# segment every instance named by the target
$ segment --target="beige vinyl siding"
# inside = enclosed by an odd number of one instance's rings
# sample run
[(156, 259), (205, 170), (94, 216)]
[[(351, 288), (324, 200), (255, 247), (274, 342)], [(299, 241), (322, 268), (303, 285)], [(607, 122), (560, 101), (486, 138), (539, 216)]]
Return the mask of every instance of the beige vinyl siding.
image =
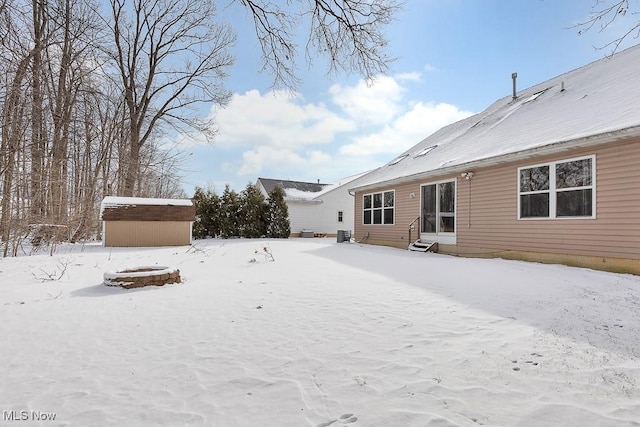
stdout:
[[(365, 242), (406, 248), (409, 244), (409, 232), (408, 227), (410, 223), (420, 215), (420, 187), (421, 183), (413, 182), (411, 183), (405, 183), (395, 186), (387, 186), (356, 193), (355, 200), (355, 237), (358, 241), (363, 238), (369, 233), (369, 237), (366, 238)], [(395, 220), (393, 225), (367, 225), (363, 224), (363, 195), (372, 193), (390, 190), (395, 190)], [(415, 228), (412, 232), (411, 240), (415, 240), (419, 238), (419, 219), (415, 224)], [(413, 193), (414, 197), (409, 196)], [(451, 175), (446, 178), (452, 178)]]
[(104, 221), (104, 245), (108, 247), (140, 247), (163, 246), (174, 246), (189, 245), (191, 242), (191, 223), (184, 221)]
[[(627, 271), (640, 271), (640, 178), (640, 139), (634, 139), (595, 146), (587, 149), (573, 149), (554, 155), (533, 157), (497, 166), (475, 169), (472, 180), (467, 181), (458, 173), (392, 186), (386, 186), (356, 193), (355, 205), (356, 219), (356, 238), (360, 239), (369, 233), (366, 242), (401, 247), (408, 245), (408, 224), (420, 214), (420, 186), (427, 183), (456, 178), (456, 246), (441, 246), (442, 252), (488, 256), (509, 256), (508, 252), (518, 253), (521, 258), (573, 263), (572, 259), (580, 259), (579, 265), (593, 266), (595, 261), (604, 262), (626, 260)], [(595, 218), (518, 219), (518, 168), (551, 162), (567, 160), (595, 155)], [(362, 225), (362, 195), (390, 189), (396, 189), (396, 220), (394, 225)], [(411, 237), (419, 238), (419, 222)], [(408, 197), (414, 191), (415, 198)]]
[[(623, 143), (610, 144), (588, 149), (568, 151), (559, 155), (540, 157), (492, 168), (477, 170), (471, 182), (471, 226), (467, 227), (467, 204), (468, 186), (460, 180), (458, 191), (459, 226), (457, 245), (461, 248), (469, 247), (506, 250), (542, 252), (588, 256), (640, 259), (640, 173), (636, 170), (640, 160), (640, 141), (635, 140)], [(595, 154), (596, 192), (595, 219), (534, 219), (518, 220), (517, 203), (518, 198), (517, 171), (519, 167), (554, 161), (559, 161)]]

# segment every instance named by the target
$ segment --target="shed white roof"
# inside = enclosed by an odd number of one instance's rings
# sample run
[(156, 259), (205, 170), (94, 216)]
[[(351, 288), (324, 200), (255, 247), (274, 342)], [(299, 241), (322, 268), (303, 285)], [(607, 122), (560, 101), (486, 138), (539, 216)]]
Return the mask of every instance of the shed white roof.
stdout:
[(491, 160), (556, 145), (579, 145), (589, 138), (601, 135), (612, 140), (619, 134), (640, 135), (640, 79), (637, 74), (640, 67), (640, 45), (638, 45), (519, 92), (514, 100), (511, 95), (500, 99), (480, 113), (447, 126), (432, 134), (410, 149), (353, 183), (351, 189), (361, 189), (385, 183), (483, 164), (490, 164)]
[(104, 211), (104, 209), (122, 206), (150, 205), (169, 206), (192, 206), (193, 204), (192, 200), (188, 199), (174, 199), (152, 198), (130, 197), (107, 196), (101, 201), (100, 219)]

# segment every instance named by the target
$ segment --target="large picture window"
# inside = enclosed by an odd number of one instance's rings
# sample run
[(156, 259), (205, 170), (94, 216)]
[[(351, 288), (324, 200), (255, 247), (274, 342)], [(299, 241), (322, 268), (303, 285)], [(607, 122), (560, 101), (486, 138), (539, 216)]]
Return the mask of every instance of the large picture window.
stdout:
[(394, 224), (395, 198), (395, 190), (363, 195), (363, 224)]
[(518, 169), (519, 198), (518, 203), (518, 215), (519, 219), (536, 218), (595, 218), (594, 202), (595, 192), (595, 156), (563, 161), (521, 168)]

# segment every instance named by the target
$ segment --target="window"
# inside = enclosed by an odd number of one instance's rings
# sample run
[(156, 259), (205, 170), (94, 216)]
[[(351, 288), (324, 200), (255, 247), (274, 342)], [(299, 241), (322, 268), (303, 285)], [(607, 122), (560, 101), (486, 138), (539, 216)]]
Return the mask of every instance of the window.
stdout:
[(363, 224), (394, 224), (395, 190), (369, 194), (363, 196)]
[(398, 163), (404, 159), (408, 157), (408, 155), (406, 154), (404, 155), (402, 155), (395, 159), (391, 162), (389, 164), (390, 166)]
[(437, 145), (433, 145), (425, 148), (416, 153), (414, 157), (420, 157), (425, 155), (437, 147)]
[(595, 188), (595, 156), (557, 162), (518, 169), (519, 189), (519, 218), (595, 218), (594, 206)]
[(341, 223), (342, 221), (343, 223), (343, 211), (338, 211), (337, 216), (338, 214), (337, 219), (337, 221)]

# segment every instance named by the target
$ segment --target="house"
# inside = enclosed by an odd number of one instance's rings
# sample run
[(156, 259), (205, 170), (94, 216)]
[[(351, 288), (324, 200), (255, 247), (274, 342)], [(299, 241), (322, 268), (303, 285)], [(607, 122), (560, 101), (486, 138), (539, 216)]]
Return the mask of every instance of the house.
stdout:
[(353, 231), (354, 223), (354, 203), (353, 196), (348, 191), (348, 184), (363, 174), (359, 174), (345, 178), (330, 184), (305, 182), (262, 178), (258, 178), (256, 184), (266, 198), (275, 186), (280, 186), (285, 191), (285, 200), (288, 210), (292, 236), (311, 236), (315, 235), (330, 236), (335, 236), (338, 230), (346, 230)]
[(168, 199), (107, 196), (102, 200), (100, 217), (103, 222), (103, 245), (109, 247), (138, 247), (161, 246), (178, 246), (191, 244), (192, 227), (195, 216), (195, 207), (190, 199)]
[(349, 187), (355, 194), (355, 238), (369, 243), (416, 249), (436, 243), (438, 252), (464, 256), (499, 257), (568, 264), (613, 271), (640, 273), (640, 81), (637, 74), (640, 67), (640, 46), (636, 46), (516, 93), (514, 72), (514, 93), (499, 100), (480, 113), (444, 127), (381, 167), (353, 182)]

